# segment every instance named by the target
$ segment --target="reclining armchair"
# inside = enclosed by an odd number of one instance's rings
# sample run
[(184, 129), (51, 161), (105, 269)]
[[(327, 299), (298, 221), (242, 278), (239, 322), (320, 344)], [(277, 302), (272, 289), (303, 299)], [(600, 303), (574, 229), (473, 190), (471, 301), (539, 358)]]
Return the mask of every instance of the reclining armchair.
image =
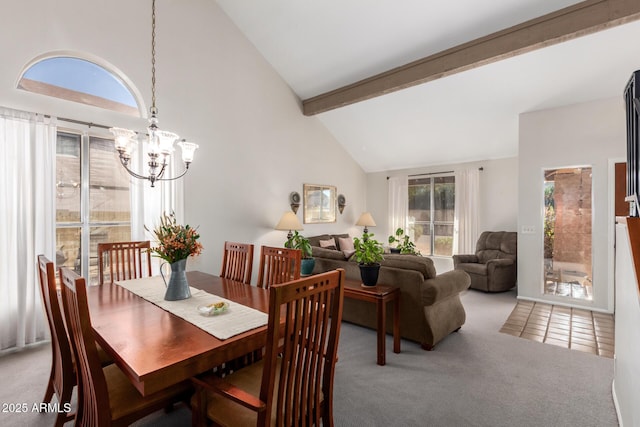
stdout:
[(480, 236), (476, 246), (476, 253), (467, 255), (453, 255), (454, 269), (466, 271), (471, 279), (470, 288), (490, 292), (500, 292), (509, 290), (516, 285), (517, 275), (517, 232), (495, 232), (485, 231)]

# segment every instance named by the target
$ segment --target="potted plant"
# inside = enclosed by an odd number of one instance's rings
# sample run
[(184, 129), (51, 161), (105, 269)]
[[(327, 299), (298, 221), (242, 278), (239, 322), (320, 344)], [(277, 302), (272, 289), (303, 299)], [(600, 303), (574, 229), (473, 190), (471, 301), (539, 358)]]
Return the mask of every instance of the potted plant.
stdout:
[(315, 260), (312, 256), (312, 248), (310, 244), (309, 240), (302, 235), (295, 231), (293, 235), (286, 241), (284, 247), (292, 249), (297, 249), (301, 250), (302, 255), (301, 264), (301, 276), (307, 276), (312, 274), (315, 264)]
[(187, 257), (199, 255), (203, 248), (202, 244), (197, 241), (200, 237), (196, 229), (189, 226), (178, 224), (174, 213), (169, 214), (164, 214), (160, 219), (160, 224), (152, 231), (158, 243), (159, 244), (148, 249), (156, 256), (164, 260), (171, 268), (171, 273), (169, 281), (167, 282), (162, 271), (163, 264), (160, 267), (160, 273), (167, 287), (164, 299), (170, 301), (186, 299), (191, 297), (190, 289), (187, 281), (186, 272), (185, 273)]
[(390, 235), (388, 239), (389, 244), (396, 243), (396, 248), (390, 248), (392, 253), (409, 254), (417, 255), (421, 255), (419, 251), (411, 240), (409, 236), (404, 234), (404, 230), (402, 228), (398, 228), (395, 233), (395, 235)]
[(377, 283), (380, 266), (380, 261), (384, 260), (383, 255), (384, 250), (381, 243), (374, 239), (372, 239), (373, 234), (364, 233), (362, 239), (354, 238), (354, 247), (355, 251), (354, 256), (360, 267), (361, 278), (365, 286), (375, 286)]

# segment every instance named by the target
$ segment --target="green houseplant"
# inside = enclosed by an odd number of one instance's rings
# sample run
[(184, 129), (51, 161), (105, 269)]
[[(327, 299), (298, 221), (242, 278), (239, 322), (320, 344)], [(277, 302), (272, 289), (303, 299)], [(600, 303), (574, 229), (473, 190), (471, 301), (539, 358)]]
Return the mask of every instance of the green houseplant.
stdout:
[(286, 241), (284, 247), (292, 249), (297, 249), (301, 250), (302, 255), (301, 266), (301, 275), (306, 276), (311, 275), (313, 271), (315, 264), (315, 260), (312, 256), (312, 248), (309, 240), (302, 235), (295, 231), (293, 235)]
[(373, 234), (364, 233), (362, 239), (358, 238), (354, 238), (354, 247), (355, 251), (354, 256), (356, 260), (359, 264), (362, 281), (365, 286), (375, 286), (377, 283), (380, 266), (380, 262), (384, 259), (383, 254), (384, 250), (381, 243), (374, 239), (372, 239)]
[(421, 255), (419, 251), (408, 235), (404, 234), (404, 230), (402, 228), (398, 228), (395, 233), (395, 235), (391, 235), (387, 238), (390, 245), (396, 243), (396, 248), (391, 248), (391, 252), (394, 252), (402, 254), (406, 254)]

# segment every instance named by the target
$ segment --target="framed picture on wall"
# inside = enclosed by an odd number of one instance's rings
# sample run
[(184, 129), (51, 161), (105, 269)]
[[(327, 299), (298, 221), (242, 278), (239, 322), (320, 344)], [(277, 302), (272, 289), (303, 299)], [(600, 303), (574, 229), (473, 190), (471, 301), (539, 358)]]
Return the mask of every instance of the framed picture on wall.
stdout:
[(330, 223), (336, 221), (336, 187), (328, 185), (303, 184), (303, 197), (304, 217), (303, 222), (307, 224), (320, 223)]

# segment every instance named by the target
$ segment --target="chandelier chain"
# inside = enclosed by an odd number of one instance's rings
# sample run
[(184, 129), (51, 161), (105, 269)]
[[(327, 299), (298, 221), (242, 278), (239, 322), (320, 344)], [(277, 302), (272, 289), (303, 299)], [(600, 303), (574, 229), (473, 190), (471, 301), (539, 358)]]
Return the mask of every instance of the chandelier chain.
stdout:
[(151, 53), (152, 75), (151, 81), (152, 85), (152, 113), (156, 112), (156, 100), (155, 85), (156, 81), (155, 72), (155, 57), (156, 53), (155, 50), (156, 44), (155, 40), (156, 20), (156, 15), (155, 0), (152, 0), (152, 23), (151, 46)]
[[(133, 171), (129, 166), (132, 151), (140, 143), (146, 142), (138, 140), (136, 132), (128, 129), (113, 127), (109, 129), (115, 137), (115, 148), (119, 154), (120, 163), (131, 176), (138, 179), (149, 180), (153, 188), (157, 181), (171, 181), (179, 179), (186, 174), (193, 159), (193, 154), (199, 145), (183, 140), (177, 143), (179, 136), (175, 133), (158, 129), (158, 124), (156, 100), (156, 0), (152, 0), (151, 51), (151, 81), (152, 103), (150, 111), (149, 123), (147, 137), (148, 175), (143, 175)], [(180, 174), (170, 178), (163, 177), (169, 167), (170, 159), (176, 143), (181, 149), (185, 170)]]

